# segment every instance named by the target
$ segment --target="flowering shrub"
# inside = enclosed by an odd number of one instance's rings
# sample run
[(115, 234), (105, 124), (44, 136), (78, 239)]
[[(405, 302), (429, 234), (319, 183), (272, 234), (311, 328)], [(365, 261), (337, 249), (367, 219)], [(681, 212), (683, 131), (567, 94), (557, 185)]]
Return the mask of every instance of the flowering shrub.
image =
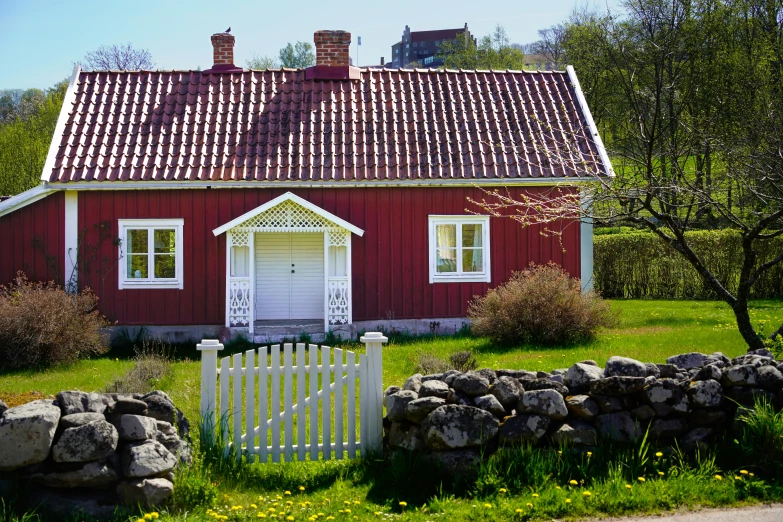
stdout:
[(593, 291), (582, 293), (580, 281), (569, 276), (561, 267), (551, 264), (535, 266), (521, 272), (515, 272), (508, 282), (488, 291), (485, 296), (476, 298), (470, 303), (468, 314), (472, 321), (472, 330), (475, 335), (489, 337), (496, 343), (508, 345), (531, 343), (548, 345), (567, 344), (594, 338), (598, 327), (614, 325), (616, 318), (609, 304)]
[(0, 286), (0, 369), (9, 369), (37, 367), (73, 362), (78, 359), (103, 353), (108, 350), (107, 337), (103, 329), (109, 324), (96, 310), (97, 298), (88, 288), (77, 294), (68, 294), (60, 287), (51, 282), (45, 283), (29, 282), (24, 274), (19, 272), (14, 282), (6, 286)]

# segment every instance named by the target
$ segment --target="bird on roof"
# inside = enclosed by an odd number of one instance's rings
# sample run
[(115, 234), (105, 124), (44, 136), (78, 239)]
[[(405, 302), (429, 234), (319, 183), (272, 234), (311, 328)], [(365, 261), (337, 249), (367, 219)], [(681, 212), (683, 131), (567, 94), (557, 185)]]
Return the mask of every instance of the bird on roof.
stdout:
[(231, 32), (231, 27), (227, 27), (229, 28), (225, 30), (225, 31), (223, 32), (227, 34)]

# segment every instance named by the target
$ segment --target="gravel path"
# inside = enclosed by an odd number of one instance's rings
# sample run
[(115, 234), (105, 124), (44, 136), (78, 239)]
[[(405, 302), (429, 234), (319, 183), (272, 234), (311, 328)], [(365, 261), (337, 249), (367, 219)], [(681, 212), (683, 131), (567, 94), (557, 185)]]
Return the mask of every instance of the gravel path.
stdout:
[(634, 517), (603, 519), (603, 521), (620, 522), (656, 522), (660, 521), (673, 522), (735, 522), (739, 521), (746, 522), (783, 522), (783, 504), (774, 504), (770, 505), (762, 505), (733, 509), (706, 509), (698, 511), (661, 515), (655, 515), (640, 517)]

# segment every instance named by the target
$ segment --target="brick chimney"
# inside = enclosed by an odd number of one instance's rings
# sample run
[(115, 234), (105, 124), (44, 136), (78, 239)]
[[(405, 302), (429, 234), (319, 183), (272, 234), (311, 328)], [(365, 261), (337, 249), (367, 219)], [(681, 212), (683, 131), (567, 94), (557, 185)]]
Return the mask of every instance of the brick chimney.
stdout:
[(213, 47), (213, 67), (205, 71), (209, 73), (234, 72), (242, 71), (242, 69), (234, 65), (234, 51), (235, 37), (227, 33), (216, 33), (211, 36), (211, 40)]
[(359, 79), (359, 69), (351, 66), (350, 55), (351, 33), (339, 30), (322, 30), (314, 32), (314, 40), (316, 51), (316, 66), (309, 68), (306, 72), (306, 78), (311, 79), (331, 80), (354, 79)]

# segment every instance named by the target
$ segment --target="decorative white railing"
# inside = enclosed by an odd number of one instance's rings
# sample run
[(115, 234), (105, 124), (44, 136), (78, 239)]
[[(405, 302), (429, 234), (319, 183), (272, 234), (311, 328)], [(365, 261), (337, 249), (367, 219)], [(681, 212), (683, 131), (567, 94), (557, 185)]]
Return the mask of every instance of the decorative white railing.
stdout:
[(242, 326), (249, 326), (252, 319), (252, 297), (253, 285), (250, 277), (244, 277), (240, 278), (234, 277), (229, 277), (228, 302), (228, 307), (229, 325), (233, 327)]
[[(287, 460), (317, 460), (321, 454), (325, 460), (356, 456), (357, 449), (363, 454), (380, 451), (382, 439), (382, 344), (388, 340), (380, 333), (368, 333), (360, 339), (366, 346), (366, 354), (360, 354), (357, 361), (354, 352), (323, 346), (287, 343), (282, 346), (282, 362), (280, 345), (250, 350), (242, 354), (222, 358), (218, 369), (217, 353), (224, 348), (217, 340), (204, 340), (198, 347), (202, 354), (201, 415), (211, 436), (219, 426), (226, 450), (253, 463), (257, 455), (260, 462)], [(356, 380), (360, 386), (358, 401), (356, 395)], [(359, 420), (357, 440), (357, 410)]]
[(329, 325), (337, 325), (348, 324), (350, 311), (350, 279), (347, 277), (329, 277), (327, 284), (327, 294), (328, 317)]

